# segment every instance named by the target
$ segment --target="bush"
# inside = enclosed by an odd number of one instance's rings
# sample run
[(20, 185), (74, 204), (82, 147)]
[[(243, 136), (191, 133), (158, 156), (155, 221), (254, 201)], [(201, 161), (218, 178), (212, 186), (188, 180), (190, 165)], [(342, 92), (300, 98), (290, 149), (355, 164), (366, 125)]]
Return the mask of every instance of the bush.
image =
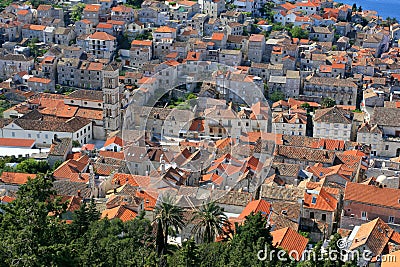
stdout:
[(75, 147), (81, 147), (81, 145), (79, 141), (75, 140), (72, 141), (72, 146)]

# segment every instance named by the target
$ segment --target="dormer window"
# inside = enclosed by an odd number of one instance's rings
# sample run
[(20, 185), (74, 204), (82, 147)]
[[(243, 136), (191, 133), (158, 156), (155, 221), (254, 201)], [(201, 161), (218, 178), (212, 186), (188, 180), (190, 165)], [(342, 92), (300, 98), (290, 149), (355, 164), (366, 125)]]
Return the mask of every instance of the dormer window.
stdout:
[(316, 204), (317, 200), (318, 199), (314, 196), (313, 195), (311, 203), (314, 204)]

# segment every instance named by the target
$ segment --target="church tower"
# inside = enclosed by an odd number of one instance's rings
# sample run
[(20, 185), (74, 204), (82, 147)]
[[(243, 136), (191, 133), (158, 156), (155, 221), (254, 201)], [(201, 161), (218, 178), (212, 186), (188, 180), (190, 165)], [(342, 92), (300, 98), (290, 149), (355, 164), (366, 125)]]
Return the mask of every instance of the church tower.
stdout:
[(104, 127), (106, 135), (110, 134), (109, 133), (120, 129), (121, 125), (121, 114), (120, 97), (119, 74), (119, 67), (115, 64), (108, 64), (103, 70), (103, 115)]

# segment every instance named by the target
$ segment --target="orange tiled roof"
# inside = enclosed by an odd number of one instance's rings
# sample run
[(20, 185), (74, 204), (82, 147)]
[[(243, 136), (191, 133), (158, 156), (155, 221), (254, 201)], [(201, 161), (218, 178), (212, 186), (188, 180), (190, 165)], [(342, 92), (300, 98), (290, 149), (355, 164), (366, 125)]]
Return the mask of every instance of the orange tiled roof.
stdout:
[(297, 260), (297, 261), (301, 260), (302, 255), (307, 246), (308, 242), (307, 238), (301, 235), (289, 227), (288, 227), (273, 231), (272, 230), (271, 234), (273, 238), (273, 242), (272, 243), (274, 247), (280, 247), (289, 252), (293, 252), (291, 256)]
[(50, 5), (44, 5), (42, 4), (38, 6), (37, 11), (46, 11), (51, 9), (53, 7)]
[(132, 46), (152, 46), (152, 41), (150, 40), (133, 40), (131, 43)]
[(154, 31), (157, 33), (172, 33), (176, 32), (176, 29), (174, 28), (172, 28), (168, 26), (162, 26), (158, 28)]
[(157, 192), (149, 191), (138, 190), (136, 193), (136, 197), (142, 198), (144, 201), (144, 210), (148, 211), (152, 211), (156, 205), (158, 194)]
[(44, 83), (46, 84), (51, 83), (52, 80), (50, 79), (36, 77), (32, 77), (28, 79), (28, 82), (33, 82)]
[(3, 172), (0, 178), (3, 183), (10, 184), (16, 184), (20, 185), (25, 184), (28, 180), (28, 178), (34, 179), (36, 178), (36, 174), (21, 173), (11, 172)]
[(57, 179), (70, 179), (76, 180), (76, 177), (78, 181), (83, 182), (87, 182), (89, 177), (88, 176), (84, 176), (80, 177), (81, 172), (82, 173), (89, 163), (89, 157), (85, 155), (83, 156), (82, 156), (77, 160), (70, 159), (61, 164), (53, 173), (53, 176)]
[(150, 184), (150, 176), (146, 176), (136, 175), (121, 173), (115, 173), (113, 176), (112, 183), (114, 184), (123, 185), (127, 183), (133, 186), (142, 187), (148, 187)]
[(101, 6), (97, 4), (89, 4), (85, 6), (84, 11), (89, 12), (97, 12), (99, 11)]
[(133, 12), (133, 9), (130, 7), (128, 7), (123, 5), (119, 5), (117, 6), (112, 8), (112, 11), (115, 12), (122, 12), (126, 13)]
[(103, 111), (98, 109), (84, 108), (79, 107), (75, 115), (76, 117), (80, 117), (89, 119), (98, 120), (102, 120), (103, 118)]
[(122, 152), (106, 151), (99, 151), (99, 155), (103, 157), (119, 159), (119, 160), (123, 160), (125, 157), (124, 158), (124, 153)]
[(30, 148), (35, 144), (35, 140), (33, 139), (27, 139), (9, 138), (0, 138), (0, 147), (26, 147)]
[(108, 23), (99, 23), (96, 28), (103, 29), (112, 29), (113, 27), (113, 25)]
[(385, 188), (381, 188), (374, 186), (355, 183), (350, 182), (346, 184), (344, 196), (344, 200), (351, 201), (368, 204), (394, 208), (400, 209), (400, 204), (399, 199), (400, 193), (400, 189)]
[(41, 31), (45, 30), (46, 26), (40, 25), (30, 25), (29, 28), (31, 30)]
[(251, 201), (250, 203), (247, 204), (247, 205), (238, 217), (239, 219), (243, 219), (247, 216), (251, 214), (252, 212), (255, 214), (259, 212), (264, 216), (268, 216), (271, 210), (271, 204), (268, 202), (262, 199), (258, 200)]
[(89, 20), (87, 19), (83, 19), (79, 21), (85, 24), (91, 24), (93, 23)]
[(107, 33), (103, 32), (96, 32), (88, 36), (88, 38), (93, 39), (99, 40), (110, 41), (116, 40), (117, 39), (113, 36)]
[(224, 33), (218, 32), (214, 32), (212, 35), (211, 40), (218, 41), (222, 41), (224, 37)]
[(107, 218), (111, 220), (112, 219), (118, 218), (125, 222), (129, 220), (133, 220), (137, 215), (138, 214), (134, 211), (124, 206), (118, 206), (113, 208), (104, 210), (102, 213), (101, 218)]
[[(307, 192), (304, 193), (304, 206), (307, 208), (321, 210), (330, 211), (332, 212), (336, 210), (338, 201), (335, 197), (326, 191), (325, 188), (321, 188), (318, 194), (311, 193)], [(312, 201), (313, 198), (316, 198), (316, 202), (314, 204)]]
[(388, 226), (382, 219), (378, 218), (374, 220), (367, 223), (362, 224), (358, 230), (351, 245), (349, 249), (354, 250), (358, 248), (363, 246), (367, 246), (370, 251), (374, 256), (382, 254), (383, 251), (387, 245), (393, 232), (393, 229)]
[(27, 10), (19, 10), (17, 13), (17, 15), (21, 15), (24, 16), (28, 14), (30, 12)]
[(0, 201), (4, 203), (9, 203), (15, 200), (15, 199), (16, 198), (12, 197), (6, 195), (1, 197), (0, 196)]
[(103, 147), (106, 147), (112, 144), (116, 144), (120, 146), (121, 147), (123, 146), (123, 142), (122, 138), (121, 138), (117, 136), (113, 136), (115, 137), (108, 138), (105, 143)]
[(201, 53), (199, 52), (195, 52), (189, 51), (191, 52), (188, 52), (186, 59), (188, 61), (196, 61), (200, 60), (200, 57)]

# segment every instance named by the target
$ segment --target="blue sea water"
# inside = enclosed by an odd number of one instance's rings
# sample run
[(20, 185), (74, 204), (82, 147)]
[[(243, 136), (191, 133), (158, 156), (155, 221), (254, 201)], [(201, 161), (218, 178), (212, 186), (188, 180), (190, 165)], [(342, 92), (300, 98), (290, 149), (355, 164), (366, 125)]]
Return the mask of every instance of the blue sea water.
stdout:
[(396, 17), (400, 22), (400, 0), (336, 0), (336, 2), (340, 2), (351, 5), (355, 3), (359, 6), (361, 5), (363, 9), (372, 10), (376, 10), (380, 16), (384, 18), (384, 19), (388, 17)]

